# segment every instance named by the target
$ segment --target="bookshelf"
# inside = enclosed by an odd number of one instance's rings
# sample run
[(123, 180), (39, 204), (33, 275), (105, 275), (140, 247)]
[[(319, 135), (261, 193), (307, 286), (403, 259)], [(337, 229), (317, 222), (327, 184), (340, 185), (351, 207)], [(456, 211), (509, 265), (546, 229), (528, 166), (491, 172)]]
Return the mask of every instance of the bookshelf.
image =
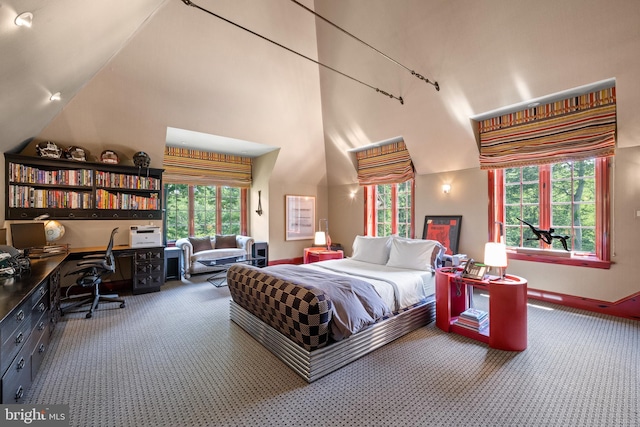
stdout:
[[(507, 275), (502, 279), (493, 281), (462, 278), (455, 268), (446, 267), (436, 270), (436, 326), (446, 332), (453, 332), (483, 342), (496, 349), (511, 351), (524, 351), (527, 347), (527, 281), (519, 276)], [(464, 326), (458, 322), (459, 317), (469, 308), (469, 295), (475, 287), (485, 290), (489, 295), (488, 327), (483, 327), (478, 330)]]
[(5, 204), (7, 220), (25, 220), (48, 214), (50, 219), (162, 219), (162, 170), (158, 169), (59, 159), (53, 159), (5, 153), (5, 180), (7, 187)]

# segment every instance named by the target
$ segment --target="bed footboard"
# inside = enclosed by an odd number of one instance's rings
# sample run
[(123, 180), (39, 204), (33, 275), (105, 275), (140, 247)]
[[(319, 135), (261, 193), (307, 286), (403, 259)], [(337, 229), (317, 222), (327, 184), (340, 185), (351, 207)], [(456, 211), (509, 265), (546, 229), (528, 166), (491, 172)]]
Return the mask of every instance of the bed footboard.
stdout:
[(230, 267), (227, 274), (227, 282), (231, 296), (234, 302), (295, 342), (309, 351), (324, 347), (329, 341), (331, 310), (331, 304), (322, 291), (317, 289), (308, 289), (302, 286), (296, 285), (264, 273), (258, 268), (245, 265), (237, 264)]

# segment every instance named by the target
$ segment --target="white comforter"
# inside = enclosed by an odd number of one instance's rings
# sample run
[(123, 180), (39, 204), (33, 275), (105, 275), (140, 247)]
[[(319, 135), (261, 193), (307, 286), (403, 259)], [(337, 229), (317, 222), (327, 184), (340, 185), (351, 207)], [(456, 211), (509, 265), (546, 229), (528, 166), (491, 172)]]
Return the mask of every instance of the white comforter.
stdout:
[(328, 260), (300, 266), (306, 268), (331, 272), (335, 274), (342, 274), (355, 276), (372, 284), (377, 292), (386, 304), (395, 311), (411, 306), (423, 300), (429, 295), (433, 294), (433, 272), (427, 271), (402, 269), (354, 260), (346, 258), (338, 260)]

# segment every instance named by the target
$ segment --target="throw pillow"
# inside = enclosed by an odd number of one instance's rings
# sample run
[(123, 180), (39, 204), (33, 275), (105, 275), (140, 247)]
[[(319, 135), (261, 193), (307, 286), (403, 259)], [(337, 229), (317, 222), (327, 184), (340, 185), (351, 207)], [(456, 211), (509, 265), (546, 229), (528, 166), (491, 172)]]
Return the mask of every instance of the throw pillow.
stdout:
[(211, 242), (210, 236), (206, 236), (204, 237), (189, 237), (189, 240), (193, 247), (193, 252), (196, 253), (202, 251), (209, 250), (213, 249)]
[(236, 235), (216, 235), (215, 240), (215, 249), (226, 248), (237, 248), (237, 246)]
[(436, 261), (443, 248), (439, 242), (433, 240), (411, 239), (399, 238), (395, 237), (392, 241), (389, 259), (386, 265), (390, 267), (414, 269), (418, 270), (433, 271), (436, 267)]
[(375, 264), (384, 265), (388, 262), (391, 243), (391, 236), (383, 237), (356, 236), (353, 245), (353, 252), (352, 259)]

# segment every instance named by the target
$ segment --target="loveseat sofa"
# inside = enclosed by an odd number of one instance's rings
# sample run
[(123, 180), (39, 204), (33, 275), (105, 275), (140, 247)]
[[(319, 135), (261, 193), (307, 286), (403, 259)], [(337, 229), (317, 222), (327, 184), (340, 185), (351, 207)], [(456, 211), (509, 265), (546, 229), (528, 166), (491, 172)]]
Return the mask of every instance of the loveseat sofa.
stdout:
[(193, 274), (208, 272), (217, 269), (214, 267), (208, 267), (198, 262), (199, 260), (208, 259), (216, 259), (234, 256), (251, 255), (254, 239), (249, 236), (233, 235), (215, 236), (181, 238), (176, 241), (176, 246), (181, 248), (183, 252), (183, 269), (184, 277), (188, 279)]

